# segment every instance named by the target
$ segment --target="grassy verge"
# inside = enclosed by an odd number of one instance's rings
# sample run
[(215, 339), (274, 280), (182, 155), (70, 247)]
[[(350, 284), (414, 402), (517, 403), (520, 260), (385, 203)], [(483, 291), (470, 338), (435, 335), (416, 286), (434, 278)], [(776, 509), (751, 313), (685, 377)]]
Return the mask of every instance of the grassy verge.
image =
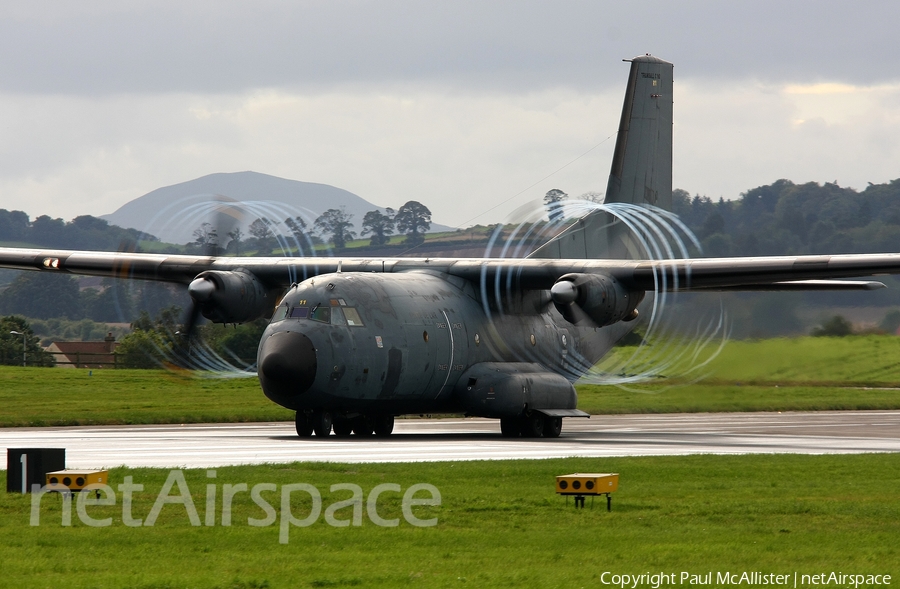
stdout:
[(211, 379), (187, 377), (161, 370), (93, 370), (46, 368), (0, 367), (0, 425), (6, 426), (178, 423), (213, 422), (278, 421), (293, 419), (293, 413), (276, 405), (265, 398), (255, 378), (235, 379)]
[[(749, 340), (729, 341), (718, 354), (705, 365), (690, 374), (714, 384), (718, 382), (745, 384), (801, 384), (821, 386), (900, 386), (900, 364), (896, 361), (900, 353), (900, 337), (881, 335), (864, 335), (865, 336), (776, 338), (765, 340)], [(615, 366), (622, 359), (631, 356), (635, 350), (632, 346), (615, 349), (599, 366)], [(669, 368), (672, 374), (684, 373), (690, 366), (686, 361)]]
[(900, 409), (900, 389), (839, 387), (833, 386), (783, 386), (779, 385), (749, 386), (708, 382), (691, 384), (649, 384), (632, 386), (627, 389), (611, 386), (586, 385), (578, 387), (579, 408), (592, 414), (667, 413), (722, 412), (747, 411), (794, 411)]
[[(720, 355), (704, 367), (705, 379), (695, 382), (664, 378), (626, 388), (579, 384), (579, 407), (593, 414), (729, 411), (785, 411), (851, 409), (900, 409), (900, 338), (887, 336), (860, 336), (843, 338), (806, 338), (729, 342)], [(160, 370), (88, 370), (0, 367), (0, 426), (233, 422), (291, 420), (294, 414), (266, 400), (256, 379), (214, 379), (192, 378)], [(616, 353), (630, 353), (626, 348)]]
[[(727, 411), (767, 411), (900, 409), (900, 364), (896, 360), (900, 355), (900, 337), (868, 335), (839, 338), (815, 337), (787, 338), (753, 341), (732, 341), (694, 377), (703, 377), (692, 382), (682, 378), (668, 378), (663, 374), (649, 382), (626, 387), (583, 385), (578, 387), (580, 408), (591, 413), (649, 413)], [(620, 348), (604, 362), (611, 366), (634, 352), (634, 348)], [(687, 365), (676, 365), (671, 370), (673, 374), (682, 373)]]
[[(4, 586), (31, 586), (169, 588), (390, 587), (600, 587), (602, 573), (689, 572), (829, 573), (900, 574), (900, 504), (896, 500), (900, 474), (900, 455), (856, 456), (710, 456), (378, 465), (299, 464), (220, 468), (213, 480), (202, 470), (184, 471), (200, 520), (204, 521), (207, 483), (218, 485), (215, 526), (192, 527), (183, 504), (166, 505), (154, 527), (126, 527), (122, 522), (122, 493), (118, 492), (116, 506), (88, 506), (91, 518), (113, 517), (111, 526), (99, 528), (85, 526), (73, 510), (73, 526), (62, 527), (59, 496), (44, 497), (40, 527), (29, 526), (30, 496), (0, 495), (0, 554)], [(404, 490), (423, 481), (438, 487), (443, 500), (439, 507), (414, 507), (416, 518), (439, 518), (435, 527), (415, 527), (403, 520), (398, 493), (387, 492), (377, 503), (380, 517), (401, 519), (398, 527), (377, 527), (363, 510), (361, 526), (334, 527), (325, 523), (325, 509), (350, 495), (348, 491), (329, 492), (334, 483), (357, 483), (366, 495), (379, 483), (396, 483)], [(308, 482), (322, 493), (322, 515), (310, 527), (290, 527), (288, 544), (279, 544), (279, 526), (250, 527), (247, 520), (266, 516), (244, 491), (234, 497), (231, 527), (223, 527), (220, 514), (223, 484), (273, 483), (280, 489), (263, 495), (278, 511), (281, 486)], [(594, 471), (620, 473), (621, 481), (609, 514), (599, 500), (594, 509), (577, 510), (553, 493), (554, 475)], [(115, 469), (110, 476), (114, 486), (130, 475), (146, 489), (134, 495), (132, 517), (146, 519), (169, 471), (147, 469)], [(309, 496), (298, 491), (291, 496), (293, 516), (303, 519), (310, 511)], [(345, 506), (334, 514), (340, 520), (350, 520), (353, 508)]]

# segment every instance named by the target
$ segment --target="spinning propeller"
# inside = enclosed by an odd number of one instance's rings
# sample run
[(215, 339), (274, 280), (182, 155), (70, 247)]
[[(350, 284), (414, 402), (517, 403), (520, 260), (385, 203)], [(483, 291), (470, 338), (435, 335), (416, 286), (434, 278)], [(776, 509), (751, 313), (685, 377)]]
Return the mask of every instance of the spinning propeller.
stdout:
[(621, 321), (631, 322), (638, 317), (637, 306), (643, 298), (643, 291), (629, 292), (615, 279), (606, 275), (572, 273), (560, 277), (550, 289), (550, 298), (556, 308), (567, 321), (577, 326), (600, 327)]

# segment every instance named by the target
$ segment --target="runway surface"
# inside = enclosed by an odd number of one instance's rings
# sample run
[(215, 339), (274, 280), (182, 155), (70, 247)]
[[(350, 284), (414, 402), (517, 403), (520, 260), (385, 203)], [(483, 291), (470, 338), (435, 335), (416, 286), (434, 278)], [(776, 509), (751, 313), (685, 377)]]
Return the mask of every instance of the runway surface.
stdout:
[(597, 416), (588, 419), (566, 419), (560, 439), (508, 439), (500, 436), (498, 421), (482, 419), (398, 419), (391, 438), (298, 438), (291, 423), (69, 427), (0, 429), (0, 445), (5, 448), (66, 447), (68, 468), (94, 468), (119, 466), (186, 467), (190, 468), (292, 461), (388, 462), (539, 458), (711, 454), (799, 453), (803, 454), (900, 452), (900, 411), (852, 411), (840, 412), (737, 413)]

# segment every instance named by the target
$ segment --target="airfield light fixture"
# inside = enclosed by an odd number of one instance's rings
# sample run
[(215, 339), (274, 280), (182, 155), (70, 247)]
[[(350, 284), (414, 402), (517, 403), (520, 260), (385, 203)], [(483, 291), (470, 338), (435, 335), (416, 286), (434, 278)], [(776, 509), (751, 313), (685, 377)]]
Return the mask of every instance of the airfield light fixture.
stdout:
[(27, 351), (26, 344), (26, 333), (16, 331), (11, 329), (10, 334), (15, 335), (21, 335), (23, 339), (23, 367), (27, 366), (26, 365), (26, 355)]
[(592, 506), (594, 496), (606, 495), (607, 500), (607, 510), (611, 511), (611, 493), (618, 489), (619, 473), (576, 473), (568, 475), (556, 476), (556, 493), (567, 497), (571, 495), (575, 495), (575, 508), (584, 508), (585, 496), (592, 496)]

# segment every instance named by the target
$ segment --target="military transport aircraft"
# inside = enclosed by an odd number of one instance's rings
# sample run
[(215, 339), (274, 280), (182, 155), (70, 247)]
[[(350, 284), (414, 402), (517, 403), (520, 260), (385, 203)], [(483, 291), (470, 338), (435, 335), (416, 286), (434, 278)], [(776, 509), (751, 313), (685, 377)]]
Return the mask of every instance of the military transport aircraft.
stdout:
[[(578, 409), (574, 381), (593, 366), (634, 324), (638, 305), (647, 292), (714, 290), (866, 289), (884, 287), (881, 283), (838, 279), (900, 272), (900, 254), (652, 260), (635, 258), (641, 251), (608, 211), (598, 210), (575, 221), (525, 259), (474, 259), (260, 258), (166, 255), (0, 248), (0, 267), (50, 272), (163, 281), (185, 284), (198, 311), (212, 322), (240, 323), (271, 316), (258, 348), (258, 377), (265, 396), (295, 412), (298, 435), (390, 435), (396, 415), (458, 413), (499, 419), (503, 436), (559, 437), (563, 417), (587, 416)], [(632, 59), (605, 202), (671, 208), (673, 65), (648, 54)]]

